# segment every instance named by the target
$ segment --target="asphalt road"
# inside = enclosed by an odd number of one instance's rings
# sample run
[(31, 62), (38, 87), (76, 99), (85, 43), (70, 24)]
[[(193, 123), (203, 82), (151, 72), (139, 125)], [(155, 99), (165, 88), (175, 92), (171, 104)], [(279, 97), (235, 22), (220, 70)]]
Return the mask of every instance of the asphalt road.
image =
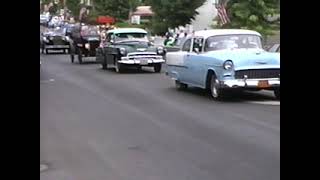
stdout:
[(42, 65), (40, 72), (40, 113), (40, 163), (48, 166), (40, 174), (40, 180), (280, 180), (280, 102), (274, 100), (272, 94), (265, 92), (240, 94), (223, 102), (214, 102), (204, 91), (194, 88), (183, 91), (176, 90), (173, 81), (166, 77), (164, 73), (157, 74), (148, 69), (142, 71), (130, 70), (123, 74), (118, 74), (111, 70), (102, 70), (98, 64), (88, 63), (83, 65), (71, 64), (68, 55), (53, 54), (55, 55), (41, 55)]

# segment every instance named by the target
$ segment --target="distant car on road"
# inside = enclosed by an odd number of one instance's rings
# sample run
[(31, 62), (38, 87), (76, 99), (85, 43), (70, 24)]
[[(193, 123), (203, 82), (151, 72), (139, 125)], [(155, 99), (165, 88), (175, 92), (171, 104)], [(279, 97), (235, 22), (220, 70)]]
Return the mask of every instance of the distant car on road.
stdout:
[(107, 42), (105, 47), (99, 47), (97, 50), (97, 56), (96, 58), (97, 62), (101, 63), (103, 69), (111, 68), (115, 68), (116, 72), (122, 72), (122, 70), (128, 67), (134, 67), (139, 69), (143, 66), (148, 66), (153, 67), (155, 72), (160, 72), (162, 65), (165, 61), (164, 58), (165, 52), (163, 46), (156, 47), (150, 42), (148, 38), (148, 34), (145, 30), (138, 28), (119, 28), (107, 32)]
[(94, 57), (96, 56), (96, 49), (100, 44), (100, 38), (99, 29), (95, 26), (91, 26), (85, 25), (83, 26), (76, 26), (74, 27), (71, 35), (72, 41), (70, 48), (70, 51), (71, 63), (75, 63), (74, 62), (75, 55), (77, 55), (79, 64), (83, 64), (83, 58)]
[(218, 100), (222, 99), (228, 95), (228, 91), (233, 90), (262, 90), (260, 89), (272, 90), (277, 99), (280, 99), (280, 54), (267, 52), (262, 49), (261, 40), (261, 35), (255, 31), (231, 29), (226, 30), (213, 30), (199, 31), (195, 32), (194, 36), (189, 36), (183, 44), (181, 48), (178, 52), (167, 52), (167, 70), (166, 74), (175, 80), (177, 88), (181, 89), (193, 86), (209, 90), (213, 99)]
[(40, 14), (40, 25), (47, 26), (50, 18), (50, 16), (45, 14)]
[(42, 52), (48, 54), (49, 52), (49, 50), (63, 50), (64, 54), (65, 53), (69, 50), (70, 46), (69, 40), (70, 41), (69, 37), (65, 36), (65, 34), (64, 29), (58, 28), (54, 29), (51, 29), (46, 32), (42, 33), (42, 39), (40, 39), (40, 41)]

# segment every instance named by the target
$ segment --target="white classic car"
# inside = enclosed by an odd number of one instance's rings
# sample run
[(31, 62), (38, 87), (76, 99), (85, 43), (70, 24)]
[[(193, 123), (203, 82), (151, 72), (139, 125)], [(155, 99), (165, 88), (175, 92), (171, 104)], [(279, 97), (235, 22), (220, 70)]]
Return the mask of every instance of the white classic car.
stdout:
[(168, 52), (166, 55), (167, 75), (174, 79), (178, 88), (187, 88), (189, 85), (210, 90), (212, 97), (216, 100), (221, 99), (226, 95), (228, 90), (259, 90), (264, 89), (273, 91), (277, 99), (280, 99), (280, 53), (274, 53), (268, 52), (262, 49), (261, 36), (258, 32), (248, 30), (236, 29), (221, 29), (219, 30), (208, 30), (198, 31), (186, 38), (182, 45), (180, 50), (176, 52)]

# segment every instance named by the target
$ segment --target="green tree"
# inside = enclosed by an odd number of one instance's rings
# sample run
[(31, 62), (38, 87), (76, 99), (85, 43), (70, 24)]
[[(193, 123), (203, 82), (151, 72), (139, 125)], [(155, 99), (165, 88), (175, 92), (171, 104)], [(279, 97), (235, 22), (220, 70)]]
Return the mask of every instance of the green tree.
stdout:
[(231, 22), (222, 27), (229, 28), (238, 28), (255, 30), (259, 32), (266, 37), (273, 34), (273, 30), (277, 29), (278, 21), (270, 20), (270, 16), (273, 16), (280, 13), (280, 0), (229, 0), (227, 4), (227, 11)]
[(49, 4), (51, 2), (55, 2), (52, 0), (42, 0), (42, 3), (45, 4)]
[(118, 22), (119, 21), (124, 21), (128, 19), (130, 11), (133, 11), (139, 4), (139, 0), (116, 0), (118, 1), (112, 0), (95, 0), (93, 6), (94, 6), (94, 10), (93, 14), (98, 15), (108, 15), (116, 18)]
[(67, 0), (66, 3), (67, 8), (70, 10), (72, 15), (76, 17), (80, 16), (79, 15), (80, 9), (81, 8), (80, 5), (80, 0)]
[(195, 19), (195, 16), (199, 13), (195, 10), (199, 7), (206, 1), (204, 0), (145, 0), (144, 3), (147, 4), (151, 5), (152, 9), (155, 14), (152, 20), (152, 27), (151, 27), (154, 33), (159, 34), (164, 34), (167, 30), (169, 28), (174, 28), (179, 26), (183, 26), (190, 23), (191, 21)]
[(52, 6), (49, 8), (49, 12), (51, 15), (55, 15), (57, 13), (58, 9), (58, 5), (54, 3), (53, 6)]

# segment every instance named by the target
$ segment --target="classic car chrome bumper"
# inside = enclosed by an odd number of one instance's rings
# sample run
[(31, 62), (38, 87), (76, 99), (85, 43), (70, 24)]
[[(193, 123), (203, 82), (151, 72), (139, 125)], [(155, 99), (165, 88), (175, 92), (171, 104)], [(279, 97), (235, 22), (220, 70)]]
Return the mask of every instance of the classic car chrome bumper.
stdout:
[(120, 61), (117, 62), (123, 64), (140, 65), (145, 65), (157, 63), (163, 63), (166, 61), (161, 57), (163, 56), (152, 56), (152, 58), (149, 56), (142, 56), (134, 57), (130, 56), (132, 57), (122, 57)]
[(280, 78), (267, 78), (265, 79), (240, 79), (224, 80), (220, 81), (220, 84), (222, 88), (261, 88), (261, 89), (265, 88), (280, 87)]
[(67, 45), (46, 45), (45, 48), (48, 49), (67, 49), (71, 46)]

